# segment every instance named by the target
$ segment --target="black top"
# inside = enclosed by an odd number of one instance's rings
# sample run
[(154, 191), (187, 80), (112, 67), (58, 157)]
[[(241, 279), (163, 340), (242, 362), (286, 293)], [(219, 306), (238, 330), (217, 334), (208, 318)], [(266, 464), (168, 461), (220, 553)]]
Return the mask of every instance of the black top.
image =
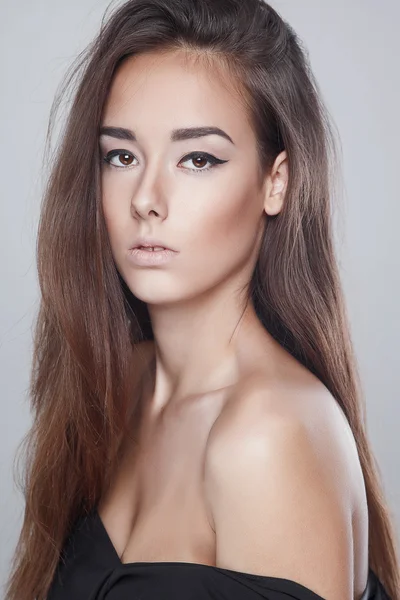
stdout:
[[(196, 563), (184, 562), (144, 562), (122, 563), (96, 510), (89, 515), (79, 519), (72, 533), (66, 542), (48, 595), (46, 600), (225, 600), (324, 600), (322, 597), (299, 583), (287, 579), (253, 574)], [(374, 572), (369, 568), (368, 582), (361, 600), (391, 600)]]

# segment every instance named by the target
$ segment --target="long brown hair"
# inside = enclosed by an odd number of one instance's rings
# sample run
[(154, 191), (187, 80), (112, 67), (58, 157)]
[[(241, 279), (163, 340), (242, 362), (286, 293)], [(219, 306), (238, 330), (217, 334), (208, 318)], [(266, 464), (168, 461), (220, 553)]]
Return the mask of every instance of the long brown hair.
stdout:
[(261, 174), (265, 175), (278, 154), (286, 148), (289, 165), (289, 184), (282, 212), (267, 219), (260, 254), (248, 289), (261, 322), (276, 340), (322, 381), (343, 409), (355, 438), (365, 482), (369, 516), (369, 564), (394, 600), (399, 600), (400, 578), (394, 528), (382, 487), (381, 475), (366, 433), (366, 411), (334, 249), (332, 220), (339, 161), (332, 123), (309, 65), (307, 54), (295, 32), (269, 5), (259, 0), (127, 0), (102, 21), (99, 34), (79, 56), (56, 95), (50, 115), (46, 150), (65, 90), (72, 87), (72, 99), (56, 150), (51, 155), (37, 238), (37, 261), (41, 300), (36, 322), (30, 391), (33, 425), (22, 441), (25, 451), (22, 489), (26, 500), (23, 522), (6, 591), (6, 600), (45, 600), (64, 544), (77, 518), (93, 510), (105, 490), (118, 458), (118, 442), (127, 430), (128, 412), (134, 401), (132, 367), (133, 348), (153, 335), (146, 305), (134, 297), (118, 273), (111, 252), (101, 205), (99, 131), (105, 102), (117, 68), (128, 57), (144, 52), (182, 50), (190, 57), (230, 76), (248, 111), (257, 140)]

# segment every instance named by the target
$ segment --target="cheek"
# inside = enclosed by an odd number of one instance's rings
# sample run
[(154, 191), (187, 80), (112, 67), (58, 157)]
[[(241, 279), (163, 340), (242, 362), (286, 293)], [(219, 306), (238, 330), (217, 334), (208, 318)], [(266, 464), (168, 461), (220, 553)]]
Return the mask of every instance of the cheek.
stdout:
[(231, 250), (235, 246), (238, 251), (240, 247), (247, 246), (253, 242), (253, 235), (261, 214), (262, 207), (259, 205), (255, 191), (250, 185), (240, 185), (238, 178), (235, 185), (225, 189), (222, 197), (215, 197), (211, 203), (213, 209), (208, 212), (206, 222), (202, 223), (201, 230), (215, 248)]
[(102, 193), (102, 208), (106, 226), (112, 247), (116, 249), (118, 242), (118, 240), (121, 241), (121, 236), (123, 236), (123, 232), (126, 225), (127, 218), (125, 214), (126, 208), (121, 200), (124, 197), (115, 190), (107, 189), (106, 185)]
[[(247, 185), (241, 188), (237, 186), (224, 192), (223, 198), (214, 196), (207, 206), (207, 210), (199, 211), (195, 220), (191, 219), (187, 226), (186, 232), (192, 232), (188, 237), (188, 245), (192, 250), (192, 266), (201, 270), (205, 269), (216, 273), (237, 265), (250, 256), (253, 250), (257, 231), (262, 213), (262, 205), (257, 199), (255, 190)], [(191, 261), (189, 256), (189, 265)]]

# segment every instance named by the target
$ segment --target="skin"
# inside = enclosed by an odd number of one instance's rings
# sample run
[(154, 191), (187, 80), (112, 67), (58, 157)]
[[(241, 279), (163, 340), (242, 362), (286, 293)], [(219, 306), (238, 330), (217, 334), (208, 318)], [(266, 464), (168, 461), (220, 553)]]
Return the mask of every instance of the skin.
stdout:
[[(167, 54), (154, 53), (128, 58), (116, 73), (105, 108), (102, 125), (133, 129), (137, 141), (100, 137), (101, 157), (117, 149), (123, 151), (111, 161), (121, 168), (102, 165), (102, 204), (115, 264), (132, 292), (148, 305), (155, 341), (143, 343), (144, 357), (138, 435), (139, 453), (126, 441), (121, 466), (98, 507), (99, 514), (112, 543), (122, 561), (185, 561), (291, 579), (309, 587), (327, 600), (359, 598), (367, 581), (367, 517), (364, 484), (352, 433), (338, 404), (319, 380), (283, 349), (261, 325), (250, 300), (245, 307), (243, 292), (256, 263), (266, 219), (281, 212), (288, 183), (288, 158), (282, 151), (260, 185), (255, 138), (244, 107), (228, 79), (187, 60), (181, 51)], [(172, 261), (160, 267), (138, 267), (128, 261), (129, 249), (139, 236), (156, 237), (178, 252)], [(172, 142), (169, 135), (174, 128), (216, 126), (228, 134), (234, 143), (217, 135)], [(193, 151), (209, 154), (226, 162), (213, 168), (205, 159), (187, 157)], [(254, 489), (255, 493), (247, 495), (241, 491)], [(300, 538), (296, 523), (302, 523)], [(273, 473), (274, 487), (267, 475)]]
[[(248, 351), (255, 337), (267, 343), (270, 337), (256, 318), (254, 308), (250, 305), (241, 321), (244, 305), (238, 291), (249, 281), (257, 259), (265, 215), (278, 213), (282, 207), (288, 172), (286, 152), (277, 157), (272, 173), (261, 189), (257, 177), (257, 160), (254, 134), (242, 115), (244, 111), (237, 100), (233, 102), (232, 92), (217, 80), (201, 73), (199, 66), (189, 69), (181, 55), (177, 53), (164, 57), (141, 55), (126, 62), (116, 76), (105, 111), (103, 125), (117, 125), (135, 130), (137, 143), (101, 137), (102, 156), (114, 149), (123, 149), (135, 155), (130, 170), (125, 170), (120, 157), (114, 157), (113, 164), (123, 168), (102, 167), (103, 207), (113, 253), (118, 269), (134, 294), (147, 303), (154, 331), (156, 360), (153, 401), (154, 415), (168, 404), (197, 393), (229, 385), (238, 380), (240, 356)], [(170, 264), (155, 268), (133, 266), (125, 259), (130, 245), (141, 235), (157, 237), (179, 252)], [(169, 136), (173, 128), (215, 125), (229, 134), (235, 144), (217, 135), (171, 143)], [(183, 158), (192, 151), (206, 152), (227, 162), (202, 173), (195, 172), (211, 166), (209, 162)]]

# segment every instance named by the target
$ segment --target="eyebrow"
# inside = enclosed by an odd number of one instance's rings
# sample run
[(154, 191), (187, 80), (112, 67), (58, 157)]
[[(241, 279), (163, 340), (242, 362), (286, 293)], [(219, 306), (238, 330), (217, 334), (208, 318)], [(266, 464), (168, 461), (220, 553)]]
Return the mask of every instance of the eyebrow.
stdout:
[[(210, 135), (218, 135), (228, 140), (234, 145), (232, 138), (224, 131), (218, 127), (210, 126), (206, 126), (202, 127), (198, 127), (174, 129), (171, 133), (170, 139), (174, 142), (190, 139), (194, 139)], [(126, 140), (136, 142), (137, 140), (135, 133), (131, 130), (126, 128), (110, 126), (103, 126), (100, 130), (100, 136), (107, 136), (122, 140)]]

